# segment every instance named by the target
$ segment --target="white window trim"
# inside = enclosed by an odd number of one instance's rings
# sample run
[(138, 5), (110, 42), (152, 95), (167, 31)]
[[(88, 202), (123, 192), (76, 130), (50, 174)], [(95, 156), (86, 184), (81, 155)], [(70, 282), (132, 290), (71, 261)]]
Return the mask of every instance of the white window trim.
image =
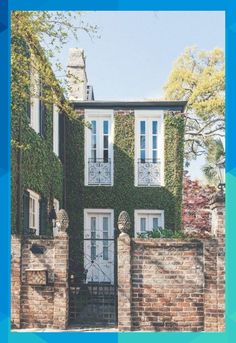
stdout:
[[(53, 206), (55, 210), (56, 214), (57, 216), (57, 214), (60, 209), (60, 203), (58, 199), (54, 198), (53, 201)], [(56, 221), (57, 220), (53, 219), (53, 234), (55, 237), (58, 233), (58, 229), (56, 225)]]
[(59, 156), (59, 111), (58, 106), (54, 105), (53, 106), (53, 152), (57, 155), (55, 156)]
[[(162, 187), (165, 185), (164, 182), (164, 127), (164, 112), (161, 110), (145, 109), (147, 110), (135, 110), (135, 156), (134, 167), (135, 179), (134, 177), (136, 187)], [(156, 186), (139, 186), (138, 183), (138, 168), (137, 163), (139, 156), (139, 152), (138, 148), (139, 144), (139, 121), (143, 119), (143, 120), (150, 119), (156, 119), (158, 122), (158, 154), (158, 159), (160, 159), (161, 164), (161, 168), (160, 185)]]
[(112, 209), (103, 209), (91, 208), (88, 208), (84, 209), (84, 228), (89, 227), (88, 218), (89, 215), (92, 214), (109, 214), (111, 217), (111, 223), (113, 231), (114, 229), (114, 210)]
[(39, 73), (36, 69), (34, 65), (35, 63), (35, 59), (33, 59), (31, 63), (30, 77), (31, 81), (31, 85), (30, 106), (30, 122), (29, 124), (31, 128), (35, 130), (36, 134), (40, 132), (39, 118), (40, 116), (39, 110), (39, 106), (40, 98), (39, 100), (40, 90), (40, 78)]
[(164, 230), (164, 210), (154, 209), (137, 209), (139, 210), (135, 210), (134, 213), (135, 231), (135, 237), (137, 237), (137, 233), (139, 233), (141, 232), (136, 229), (139, 227), (139, 220), (141, 215), (150, 215), (148, 214), (155, 215), (160, 215), (160, 228), (161, 226)]
[[(104, 109), (85, 109), (85, 112), (84, 117), (86, 122), (88, 122), (94, 119), (94, 120), (99, 119), (110, 119), (111, 125), (110, 138), (110, 142), (112, 146), (111, 149), (111, 156), (110, 154), (111, 162), (111, 184), (109, 185), (102, 185), (100, 186), (106, 187), (110, 187), (114, 185), (114, 114), (113, 110), (109, 109), (110, 110)], [(84, 164), (85, 165), (84, 172), (84, 178), (85, 186), (94, 187), (98, 187), (101, 185), (88, 185), (88, 158), (89, 154), (88, 143), (89, 139), (90, 131), (91, 130), (86, 127), (85, 128), (85, 132), (84, 153), (84, 159), (85, 157)]]
[[(39, 202), (40, 198), (41, 198), (39, 194), (29, 189), (26, 190), (29, 192), (29, 198), (33, 199), (37, 202), (35, 202), (36, 206), (35, 211), (35, 223), (36, 235), (39, 235), (39, 209), (40, 211), (39, 206)], [(30, 217), (29, 220), (30, 222)]]

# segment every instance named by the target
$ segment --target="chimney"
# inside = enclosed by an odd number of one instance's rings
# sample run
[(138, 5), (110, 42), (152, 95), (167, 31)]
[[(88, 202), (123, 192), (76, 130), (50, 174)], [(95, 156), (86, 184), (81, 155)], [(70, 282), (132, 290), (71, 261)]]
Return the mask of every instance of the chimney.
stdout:
[(67, 71), (67, 80), (69, 84), (69, 91), (68, 93), (70, 102), (71, 101), (82, 101), (86, 100), (87, 94), (87, 85), (86, 64), (84, 50), (79, 48), (70, 48), (69, 53), (69, 57)]

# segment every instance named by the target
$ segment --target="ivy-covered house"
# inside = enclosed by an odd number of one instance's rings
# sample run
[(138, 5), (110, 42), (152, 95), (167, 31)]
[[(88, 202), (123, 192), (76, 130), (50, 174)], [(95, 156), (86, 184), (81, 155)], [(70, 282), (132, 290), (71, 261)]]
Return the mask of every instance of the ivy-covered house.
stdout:
[[(11, 212), (12, 232), (23, 235), (35, 234), (36, 235), (52, 235), (53, 220), (55, 213), (59, 208), (64, 206), (64, 172), (63, 168), (64, 158), (64, 128), (65, 116), (52, 101), (53, 97), (53, 93), (49, 88), (45, 79), (46, 75), (57, 83), (52, 71), (43, 54), (40, 56), (40, 46), (38, 46), (38, 56), (34, 55), (27, 45), (21, 41), (16, 41), (11, 48), (16, 50), (20, 57), (19, 59), (22, 63), (22, 71), (13, 64), (12, 67), (12, 100), (11, 123), (11, 138), (12, 142), (11, 157), (12, 168), (11, 179), (12, 196), (11, 205), (12, 209)], [(44, 75), (40, 73), (37, 60), (45, 59)], [(25, 88), (21, 95), (14, 91), (16, 83), (19, 88)], [(61, 92), (59, 96), (64, 97)]]
[(70, 101), (79, 116), (76, 120), (66, 120), (66, 175), (67, 209), (70, 220), (70, 234), (72, 238), (71, 251), (71, 263), (75, 272), (82, 267), (86, 270), (86, 282), (114, 282), (114, 262), (115, 239), (118, 215), (123, 210), (128, 211), (132, 224), (132, 235), (136, 236), (140, 233), (152, 230), (156, 228), (178, 230), (181, 226), (181, 213), (182, 191), (184, 135), (184, 110), (187, 102), (181, 101), (89, 101), (82, 98), (86, 88), (82, 91), (73, 81), (73, 77), (81, 77), (86, 87), (86, 73), (83, 55), (79, 49), (71, 49), (68, 66), (71, 85)]
[(115, 242), (118, 214), (124, 210), (128, 212), (132, 223), (132, 235), (136, 236), (141, 233), (155, 229), (165, 229), (178, 230), (181, 226), (181, 216), (184, 134), (184, 109), (187, 103), (182, 101), (94, 101), (93, 89), (88, 84), (84, 52), (80, 49), (70, 49), (68, 72), (70, 87), (69, 100), (77, 115), (71, 118), (59, 112), (58, 107), (51, 102), (44, 102), (42, 95), (45, 90), (44, 80), (36, 71), (31, 69), (29, 74), (35, 87), (34, 95), (29, 93), (28, 99), (12, 98), (12, 140), (17, 143), (12, 146), (12, 226), (13, 232), (29, 234), (33, 232), (37, 235), (52, 235), (52, 219), (59, 208), (65, 208), (69, 215), (70, 257), (70, 270), (73, 275), (82, 275), (87, 282), (103, 282), (113, 284), (115, 279)]

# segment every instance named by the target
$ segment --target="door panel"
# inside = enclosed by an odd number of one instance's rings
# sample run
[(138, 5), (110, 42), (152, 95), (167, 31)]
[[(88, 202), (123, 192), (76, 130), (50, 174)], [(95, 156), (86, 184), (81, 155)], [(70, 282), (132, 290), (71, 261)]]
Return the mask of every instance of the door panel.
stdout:
[(92, 213), (86, 214), (85, 222), (86, 224), (84, 232), (84, 267), (87, 271), (87, 275), (86, 282), (106, 282), (114, 284), (114, 231), (113, 226), (111, 220), (111, 214), (104, 211), (104, 213)]

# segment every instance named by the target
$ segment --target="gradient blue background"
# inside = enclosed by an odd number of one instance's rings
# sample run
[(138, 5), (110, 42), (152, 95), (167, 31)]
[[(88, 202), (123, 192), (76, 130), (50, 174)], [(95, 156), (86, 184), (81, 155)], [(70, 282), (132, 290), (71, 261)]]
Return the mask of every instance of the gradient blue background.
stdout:
[[(236, 241), (236, 208), (236, 155), (235, 150), (236, 110), (236, 3), (232, 0), (153, 0), (134, 1), (96, 0), (14, 0), (0, 0), (0, 126), (0, 236), (0, 342), (22, 342), (26, 343), (49, 342), (76, 342), (85, 340), (89, 343), (95, 340), (109, 343), (134, 341), (138, 343), (144, 339), (150, 341), (183, 343), (187, 342), (206, 343), (212, 342), (216, 343), (233, 342), (236, 338), (236, 251), (235, 247)], [(10, 68), (10, 31), (9, 26), (10, 10), (21, 10), (160, 10), (226, 10), (226, 16), (226, 104), (226, 214), (226, 294), (226, 333), (88, 333), (84, 332), (40, 333), (20, 333), (10, 332), (10, 113), (9, 109), (10, 99), (10, 84), (9, 80)]]

